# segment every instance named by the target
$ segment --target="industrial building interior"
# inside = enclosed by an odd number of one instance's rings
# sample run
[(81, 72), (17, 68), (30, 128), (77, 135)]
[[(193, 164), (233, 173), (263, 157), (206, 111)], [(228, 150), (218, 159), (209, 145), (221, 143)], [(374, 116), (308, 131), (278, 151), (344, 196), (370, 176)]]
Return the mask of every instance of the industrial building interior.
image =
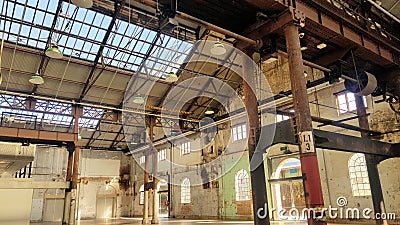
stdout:
[(0, 0), (0, 113), (0, 225), (111, 224), (309, 224), (400, 224), (400, 0), (63, 0)]

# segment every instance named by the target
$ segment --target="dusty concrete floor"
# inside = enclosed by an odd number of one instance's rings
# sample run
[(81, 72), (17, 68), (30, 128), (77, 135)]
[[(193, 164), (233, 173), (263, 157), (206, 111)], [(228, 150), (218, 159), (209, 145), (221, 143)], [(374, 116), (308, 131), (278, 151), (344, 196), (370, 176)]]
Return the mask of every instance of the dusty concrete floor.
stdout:
[[(231, 221), (209, 220), (198, 220), (178, 219), (174, 219), (160, 218), (160, 225), (212, 225), (219, 224), (242, 225), (250, 225), (254, 223), (251, 221)], [(119, 218), (121, 219), (93, 220), (83, 220), (79, 221), (76, 225), (119, 225), (142, 224), (142, 220), (139, 218)], [(287, 222), (274, 222), (271, 224), (278, 225), (304, 225), (307, 223), (303, 222), (286, 221)], [(29, 223), (32, 225), (60, 225), (60, 223), (48, 223), (45, 222), (41, 223)]]

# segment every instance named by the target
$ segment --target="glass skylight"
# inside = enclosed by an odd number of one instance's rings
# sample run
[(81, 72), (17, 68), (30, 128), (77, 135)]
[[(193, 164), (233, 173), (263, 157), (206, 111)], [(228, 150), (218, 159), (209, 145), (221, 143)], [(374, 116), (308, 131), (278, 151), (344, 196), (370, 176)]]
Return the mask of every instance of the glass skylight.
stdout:
[(192, 43), (188, 42), (169, 36), (162, 34), (157, 41), (156, 46), (151, 53), (149, 59), (145, 62), (145, 66), (144, 70), (149, 75), (156, 77), (162, 77), (164, 78), (166, 74), (172, 72), (176, 73), (186, 58), (190, 49), (193, 45)]
[(102, 109), (90, 107), (83, 107), (83, 112), (82, 117), (79, 118), (78, 123), (80, 127), (83, 127), (91, 129), (95, 129), (97, 126), (104, 112), (104, 110)]
[[(9, 42), (24, 46), (28, 46), (43, 50), (47, 47), (47, 42), (50, 37), (52, 44), (57, 43), (64, 56), (70, 56), (93, 62), (97, 55), (112, 20), (110, 16), (92, 9), (79, 8), (67, 1), (61, 2), (61, 11), (56, 15), (58, 0), (41, 1), (31, 0), (5, 0), (1, 2), (0, 30), (5, 32), (5, 39)], [(113, 26), (98, 63), (107, 65), (130, 71), (136, 72), (146, 59), (144, 74), (157, 77), (163, 77), (170, 72), (177, 72), (185, 58), (187, 50), (192, 47), (191, 43), (163, 34), (158, 35), (156, 31), (148, 28), (152, 26), (137, 25), (118, 18)], [(55, 25), (52, 33), (51, 30), (53, 22)], [(179, 33), (177, 29), (172, 32)], [(155, 18), (154, 23), (158, 23)]]

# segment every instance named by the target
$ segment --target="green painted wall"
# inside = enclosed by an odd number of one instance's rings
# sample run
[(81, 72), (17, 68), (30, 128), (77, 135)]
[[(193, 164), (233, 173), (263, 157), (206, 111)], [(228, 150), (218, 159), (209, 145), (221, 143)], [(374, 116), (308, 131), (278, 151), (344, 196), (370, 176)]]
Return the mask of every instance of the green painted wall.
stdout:
[[(238, 161), (229, 171), (227, 167), (223, 169), (228, 170), (225, 175), (220, 178), (219, 179), (220, 188), (219, 189), (222, 202), (220, 210), (221, 210), (220, 214), (223, 218), (228, 219), (252, 219), (251, 213), (246, 216), (237, 214), (238, 210), (236, 202), (235, 181), (235, 175), (240, 169), (244, 169), (249, 173), (249, 164), (248, 153), (246, 152), (240, 157), (239, 161), (235, 155), (225, 157), (224, 162), (228, 165), (238, 160)], [(251, 201), (250, 204), (251, 206)]]

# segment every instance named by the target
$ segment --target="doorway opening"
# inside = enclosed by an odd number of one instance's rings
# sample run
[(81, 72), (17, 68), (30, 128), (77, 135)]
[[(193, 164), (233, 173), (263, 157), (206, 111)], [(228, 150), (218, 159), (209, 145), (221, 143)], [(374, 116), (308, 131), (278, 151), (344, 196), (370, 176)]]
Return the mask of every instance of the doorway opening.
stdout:
[[(274, 207), (276, 209), (274, 213), (274, 218), (278, 218), (280, 220), (296, 220), (300, 219), (302, 211), (305, 207), (305, 200), (304, 191), (301, 168), (300, 160), (296, 158), (286, 158), (279, 164), (274, 172), (271, 180), (272, 196)], [(297, 213), (288, 213), (292, 210)], [(285, 212), (284, 214), (278, 212)]]
[(169, 217), (169, 206), (170, 202), (168, 198), (169, 194), (169, 190), (168, 183), (164, 180), (160, 180), (158, 186), (159, 204), (159, 217), (161, 218), (165, 218)]
[(114, 186), (108, 184), (100, 187), (97, 192), (96, 199), (96, 218), (115, 218), (116, 215), (117, 191)]

